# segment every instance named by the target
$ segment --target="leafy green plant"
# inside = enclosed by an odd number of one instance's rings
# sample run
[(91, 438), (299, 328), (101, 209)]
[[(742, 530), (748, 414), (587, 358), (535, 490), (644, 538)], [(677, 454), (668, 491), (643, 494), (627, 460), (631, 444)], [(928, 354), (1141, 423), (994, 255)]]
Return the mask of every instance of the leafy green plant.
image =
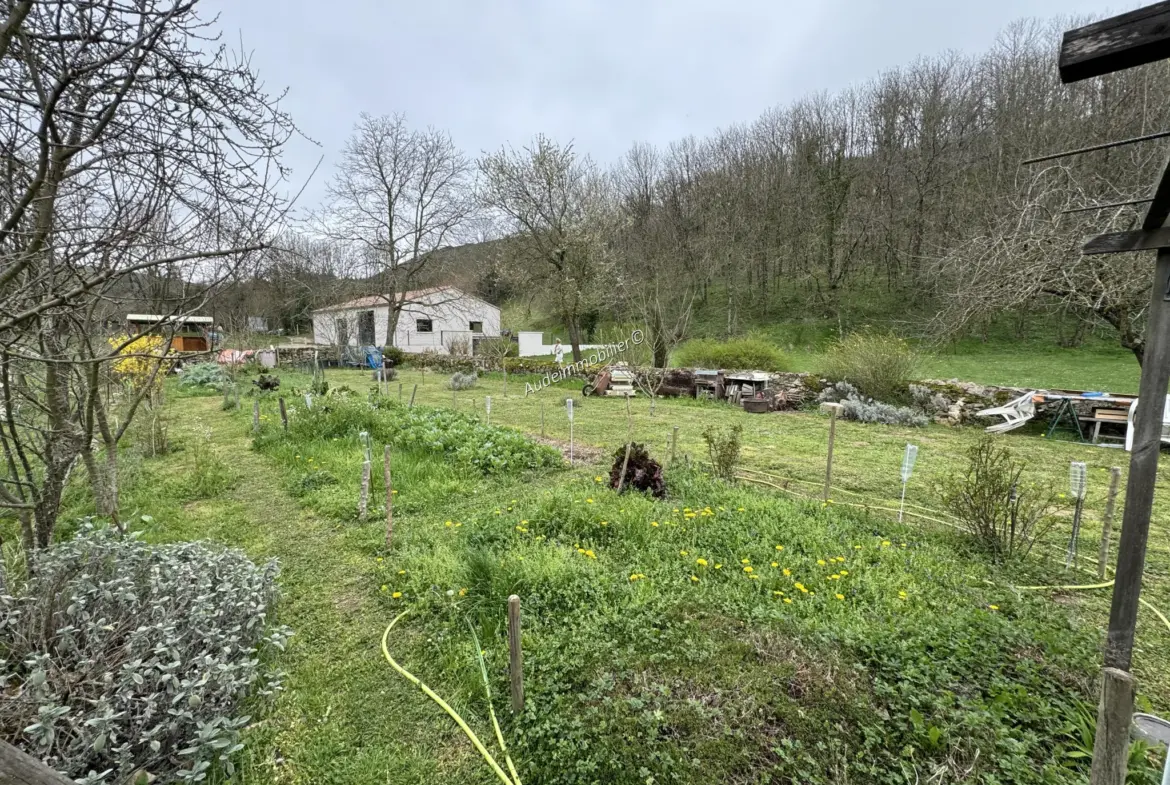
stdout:
[(0, 713), (0, 734), (69, 776), (90, 783), (121, 783), (142, 767), (164, 782), (201, 782), (216, 770), (230, 777), (234, 771), (233, 759), (243, 746), (240, 733), (250, 720), (240, 709), (245, 696), (269, 697), (281, 688), (281, 674), (271, 668), (271, 653), (282, 651), (291, 631), (268, 622), (277, 594), (275, 561), (258, 567), (241, 552), (197, 542), (154, 546), (84, 523), (74, 539), (37, 553), (33, 574), (19, 587), (0, 572), (0, 650), (3, 654), (4, 709)]
[(391, 345), (382, 347), (382, 354), (384, 362), (392, 367), (397, 367), (402, 365), (406, 362), (408, 355), (401, 349)]
[[(1067, 719), (1059, 734), (1063, 741), (1062, 750), (1065, 765), (1087, 774), (1093, 757), (1098, 712), (1092, 704), (1077, 700), (1068, 707)], [(1156, 785), (1160, 780), (1161, 767), (1151, 762), (1151, 753), (1155, 751), (1144, 740), (1133, 740), (1130, 745), (1127, 762), (1126, 785)]]
[(215, 362), (205, 362), (187, 366), (180, 375), (180, 386), (185, 387), (198, 387), (207, 388), (219, 391), (226, 385), (230, 384), (231, 380), (230, 376), (224, 368)]
[(790, 367), (790, 363), (781, 350), (764, 340), (753, 338), (741, 338), (721, 342), (711, 339), (694, 339), (683, 344), (676, 352), (676, 362), (679, 366), (733, 370), (757, 370), (774, 372), (785, 371)]
[(742, 425), (735, 425), (721, 427), (710, 425), (704, 429), (702, 436), (708, 447), (708, 453), (714, 474), (718, 477), (729, 482), (734, 482), (736, 478), (736, 470), (740, 460), (742, 440)]
[(1022, 480), (1026, 462), (1015, 459), (1010, 449), (1000, 444), (994, 436), (986, 435), (968, 451), (967, 468), (961, 473), (952, 473), (943, 483), (941, 496), (944, 503), (954, 515), (964, 522), (978, 542), (997, 558), (1006, 559), (1025, 556), (1055, 523), (1051, 513), (1056, 509), (1056, 496)]
[(913, 378), (918, 365), (918, 357), (906, 341), (889, 333), (864, 331), (850, 334), (831, 345), (824, 355), (820, 371), (823, 376), (832, 382), (847, 381), (854, 385), (865, 395), (886, 403), (897, 403), (905, 401), (909, 395), (908, 381)]
[(188, 449), (190, 458), (189, 469), (182, 479), (184, 493), (191, 499), (210, 498), (233, 485), (236, 477), (227, 463), (219, 454), (211, 440), (211, 432), (208, 430), (194, 438)]

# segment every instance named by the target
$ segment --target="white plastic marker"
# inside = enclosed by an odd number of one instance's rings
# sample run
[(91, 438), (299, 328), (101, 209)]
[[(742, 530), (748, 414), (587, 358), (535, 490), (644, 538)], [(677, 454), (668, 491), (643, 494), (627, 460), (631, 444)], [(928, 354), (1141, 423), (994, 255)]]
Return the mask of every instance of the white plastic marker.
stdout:
[(902, 523), (907, 483), (911, 476), (916, 459), (918, 448), (916, 445), (907, 443), (901, 468), (901, 478), (903, 486), (900, 503), (898, 521)]
[(304, 398), (307, 410), (312, 410), (312, 397), (311, 393), (305, 393)]
[(368, 432), (363, 430), (364, 431), (359, 432), (359, 440), (364, 448), (365, 462), (371, 462), (371, 440)]
[(1077, 557), (1077, 547), (1085, 494), (1086, 490), (1086, 464), (1082, 462), (1070, 462), (1070, 493), (1076, 501), (1075, 503), (1072, 532), (1066, 557), (1066, 569), (1071, 568)]
[(567, 415), (570, 427), (570, 465), (573, 466), (574, 462), (573, 431), (573, 422), (574, 418), (573, 413), (573, 398), (567, 398), (566, 401)]
[(485, 406), (487, 418), (487, 422), (490, 426), (491, 402), (491, 396), (485, 396)]

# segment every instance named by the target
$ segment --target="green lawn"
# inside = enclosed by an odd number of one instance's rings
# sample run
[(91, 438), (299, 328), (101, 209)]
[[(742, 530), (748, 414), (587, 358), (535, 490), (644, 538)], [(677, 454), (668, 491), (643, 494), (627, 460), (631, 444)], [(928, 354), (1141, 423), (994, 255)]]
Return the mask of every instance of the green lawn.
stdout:
[[(626, 401), (580, 397), (579, 384), (524, 395), (524, 380), (487, 376), (477, 389), (451, 394), (446, 375), (406, 371), (389, 388), (383, 414), (362, 405), (372, 385), (367, 371), (329, 371), (330, 386), (353, 388), (354, 402), (316, 398), (311, 414), (300, 398), (308, 377), (280, 372), (294, 428), (284, 435), (273, 397), (264, 401), (261, 437), (252, 440), (248, 398), (241, 412), (223, 413), (219, 397), (170, 396), (168, 411), (178, 449), (158, 459), (128, 459), (123, 509), (156, 541), (210, 537), (280, 561), (285, 598), (278, 617), (296, 631), (285, 660), (287, 689), (272, 707), (257, 707), (238, 781), (247, 783), (498, 782), (447, 716), (390, 669), (379, 653), (379, 638), (394, 615), (410, 610), (388, 641), (395, 658), (453, 704), (491, 747), (491, 735), (467, 621), (482, 638), (496, 710), (525, 783), (892, 782), (969, 777), (988, 782), (1079, 782), (1086, 777), (1061, 765), (1069, 743), (1057, 731), (1091, 703), (1109, 592), (1016, 592), (1011, 585), (1094, 583), (1092, 576), (1062, 569), (1067, 525), (1027, 564), (997, 568), (949, 526), (850, 506), (897, 507), (901, 450), (909, 440), (921, 448), (907, 496), (913, 510), (935, 518), (938, 480), (958, 468), (978, 429), (908, 429), (840, 422), (831, 505), (792, 494), (818, 496), (824, 470), (826, 419), (810, 413), (748, 415), (722, 404), (634, 399), (629, 410), (634, 435), (662, 459), (677, 425), (679, 464), (667, 471), (670, 496), (663, 501), (613, 493), (603, 484), (608, 462), (560, 470), (483, 472), (455, 453), (436, 454), (427, 437), (406, 444), (393, 417), (401, 383), (403, 406), (450, 408), (485, 419), (484, 397), (491, 394), (493, 422), (544, 438), (563, 449), (570, 437), (563, 399), (575, 393), (574, 442), (610, 454), (627, 439)], [(1107, 469), (1127, 457), (1121, 452), (1015, 432), (1002, 438), (1027, 460), (1035, 482), (1065, 486), (1070, 459), (1089, 463), (1091, 487), (1080, 544), (1083, 568), (1094, 569)], [(716, 483), (693, 468), (705, 458), (704, 426), (744, 424), (744, 464), (789, 491)], [(375, 460), (370, 521), (357, 520), (361, 429), (396, 443), (394, 548), (385, 552), (380, 461)], [(1134, 662), (1145, 706), (1170, 709), (1169, 632), (1143, 608)], [(527, 710), (517, 717), (508, 712), (503, 606), (513, 592), (524, 604)], [(1169, 508), (1162, 479), (1145, 596), (1166, 609)], [(70, 494), (71, 514), (87, 511), (84, 491)]]

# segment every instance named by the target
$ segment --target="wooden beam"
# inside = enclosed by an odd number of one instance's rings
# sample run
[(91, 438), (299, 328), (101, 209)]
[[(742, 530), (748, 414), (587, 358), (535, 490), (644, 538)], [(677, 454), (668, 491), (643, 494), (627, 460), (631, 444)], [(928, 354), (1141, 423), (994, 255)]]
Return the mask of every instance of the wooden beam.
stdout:
[(0, 741), (0, 784), (5, 785), (72, 785), (73, 781), (29, 755), (6, 742)]
[(1064, 83), (1069, 83), (1134, 67), (1170, 57), (1170, 0), (1151, 5), (1066, 32), (1063, 37), (1059, 60), (1060, 79)]
[(1119, 253), (1170, 248), (1170, 226), (1161, 228), (1108, 233), (1099, 235), (1087, 241), (1082, 250), (1085, 255)]

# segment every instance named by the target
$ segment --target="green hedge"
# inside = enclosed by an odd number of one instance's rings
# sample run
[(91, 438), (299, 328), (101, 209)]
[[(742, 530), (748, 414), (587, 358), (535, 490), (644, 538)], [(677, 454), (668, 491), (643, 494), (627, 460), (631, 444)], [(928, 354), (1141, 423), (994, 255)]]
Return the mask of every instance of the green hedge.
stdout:
[(787, 371), (790, 366), (788, 359), (780, 350), (766, 341), (750, 338), (742, 338), (722, 342), (712, 339), (694, 339), (682, 345), (676, 353), (676, 363), (681, 367), (734, 370), (756, 370), (772, 372)]

